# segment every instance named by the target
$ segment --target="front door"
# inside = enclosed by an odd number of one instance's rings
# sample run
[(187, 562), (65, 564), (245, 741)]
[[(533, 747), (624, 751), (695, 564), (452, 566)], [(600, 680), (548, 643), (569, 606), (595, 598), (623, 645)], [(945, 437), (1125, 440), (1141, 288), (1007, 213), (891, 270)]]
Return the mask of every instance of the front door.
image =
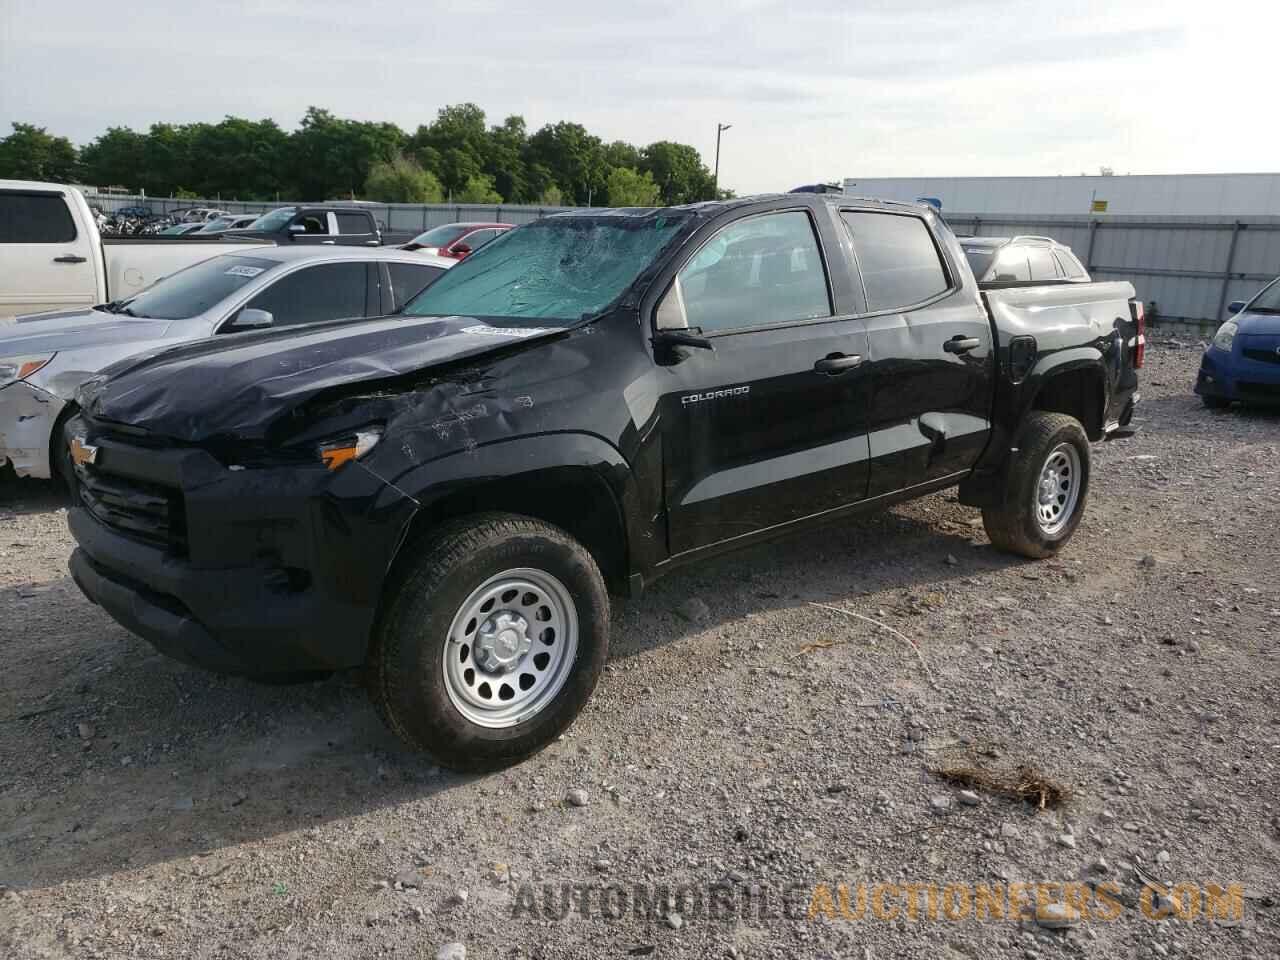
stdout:
[(83, 232), (78, 231), (66, 198), (60, 191), (0, 189), (0, 313), (0, 318), (44, 311), (87, 309), (96, 303), (98, 290), (95, 260), (101, 255)]
[(706, 338), (714, 349), (680, 346), (661, 348), (657, 357), (661, 377), (664, 464), (669, 550), (674, 555), (752, 534), (863, 499), (868, 481), (868, 446), (865, 419), (869, 383), (861, 367), (868, 352), (867, 336), (861, 320), (835, 316), (820, 247), (809, 212), (790, 210), (748, 217), (727, 225), (698, 250), (680, 272), (658, 308), (660, 318), (678, 304), (679, 320), (668, 325)]

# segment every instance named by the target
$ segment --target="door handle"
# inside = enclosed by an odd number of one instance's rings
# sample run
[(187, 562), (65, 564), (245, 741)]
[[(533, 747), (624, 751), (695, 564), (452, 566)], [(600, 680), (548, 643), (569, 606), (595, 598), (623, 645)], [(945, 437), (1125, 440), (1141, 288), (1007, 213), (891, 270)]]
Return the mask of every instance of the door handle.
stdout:
[(53, 259), (53, 262), (58, 263), (76, 264), (86, 262), (87, 258), (76, 255), (64, 255)]
[(378, 240), (370, 240), (365, 242), (366, 246), (376, 247), (380, 245)]
[(862, 364), (864, 358), (859, 355), (832, 354), (815, 362), (814, 370), (819, 373), (830, 375), (839, 375)]
[(325, 240), (320, 242), (323, 245), (333, 245), (337, 242), (333, 240)]
[(963, 353), (978, 348), (981, 344), (981, 339), (972, 337), (965, 337), (962, 335), (958, 335), (944, 342), (943, 348), (945, 352), (957, 354)]

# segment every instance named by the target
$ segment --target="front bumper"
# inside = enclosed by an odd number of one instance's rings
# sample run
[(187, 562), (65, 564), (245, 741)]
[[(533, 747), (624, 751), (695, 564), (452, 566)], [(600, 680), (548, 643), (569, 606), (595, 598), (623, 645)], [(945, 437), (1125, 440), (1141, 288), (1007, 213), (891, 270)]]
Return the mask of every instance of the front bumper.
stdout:
[[(356, 463), (332, 475), (311, 466), (230, 471), (204, 451), (141, 449), (90, 436), (89, 442), (98, 448), (96, 463), (79, 469), (100, 471), (114, 483), (138, 482), (150, 490), (173, 487), (170, 509), (182, 515), (182, 540), (167, 545), (118, 526), (118, 519), (82, 490), (81, 503), (69, 512), (69, 527), (78, 545), (70, 561), (71, 574), (85, 595), (125, 627), (173, 658), (222, 673), (261, 675), (347, 668), (363, 663), (386, 573), (417, 505)], [(78, 433), (82, 421), (71, 421)]]
[(55, 395), (23, 381), (16, 381), (0, 389), (0, 467), (6, 462), (11, 462), (18, 476), (46, 479), (51, 478), (50, 440), (53, 429), (66, 402)]
[(1280, 362), (1254, 360), (1244, 356), (1245, 337), (1237, 335), (1235, 348), (1230, 353), (1211, 347), (1204, 352), (1194, 388), (1195, 394), (1233, 400), (1269, 402), (1280, 402)]

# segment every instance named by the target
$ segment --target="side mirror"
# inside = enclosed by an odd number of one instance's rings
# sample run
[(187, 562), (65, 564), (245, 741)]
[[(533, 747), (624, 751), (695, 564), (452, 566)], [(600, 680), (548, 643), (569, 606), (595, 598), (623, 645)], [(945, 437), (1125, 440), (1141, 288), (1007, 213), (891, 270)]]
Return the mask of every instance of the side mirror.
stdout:
[(292, 235), (304, 234), (307, 230), (303, 224), (295, 223), (289, 225), (288, 232)]
[(473, 251), (469, 244), (461, 243), (456, 245), (452, 248), (452, 252), (460, 257), (466, 256)]
[(1229, 303), (1227, 307), (1227, 311), (1229, 315), (1239, 314), (1245, 307), (1245, 301), (1240, 300), (1236, 300)]
[(269, 311), (253, 308), (244, 308), (227, 329), (230, 333), (272, 327), (274, 323), (273, 315)]

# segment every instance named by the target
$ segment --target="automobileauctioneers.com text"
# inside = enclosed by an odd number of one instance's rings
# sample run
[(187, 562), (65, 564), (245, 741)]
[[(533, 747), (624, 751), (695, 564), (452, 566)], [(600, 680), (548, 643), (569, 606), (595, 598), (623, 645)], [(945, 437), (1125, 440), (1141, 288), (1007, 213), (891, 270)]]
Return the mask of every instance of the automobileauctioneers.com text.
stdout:
[(646, 884), (554, 882), (524, 883), (513, 891), (512, 918), (563, 920), (573, 915), (585, 919), (653, 918), (671, 915), (714, 920), (779, 919), (843, 922), (911, 921), (926, 922), (999, 922), (1035, 918), (1052, 925), (1094, 921), (1110, 922), (1133, 916), (1151, 921), (1240, 921), (1244, 915), (1244, 886), (1238, 883), (1201, 885), (1188, 882), (1159, 886), (1102, 881), (1097, 883), (1045, 881), (1003, 884), (973, 883), (793, 883), (783, 886), (716, 884)]

